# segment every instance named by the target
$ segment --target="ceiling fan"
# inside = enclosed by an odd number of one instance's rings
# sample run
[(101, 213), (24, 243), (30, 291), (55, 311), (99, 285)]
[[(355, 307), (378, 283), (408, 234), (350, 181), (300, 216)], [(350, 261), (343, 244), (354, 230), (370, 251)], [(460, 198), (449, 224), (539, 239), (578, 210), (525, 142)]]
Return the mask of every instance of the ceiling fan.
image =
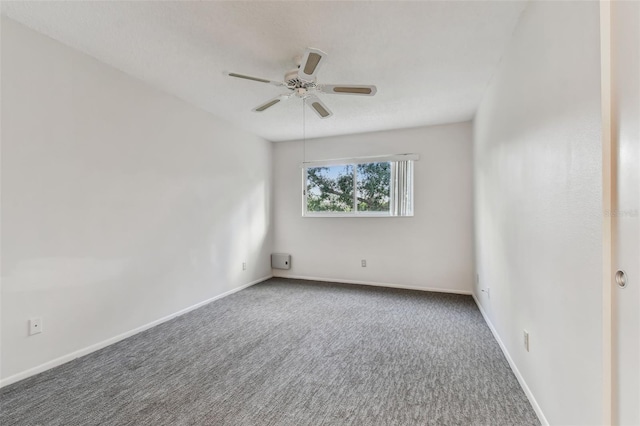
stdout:
[(227, 76), (270, 84), (288, 89), (288, 92), (272, 99), (256, 107), (251, 111), (258, 112), (263, 112), (277, 104), (294, 96), (300, 98), (322, 119), (332, 116), (333, 114), (317, 95), (318, 93), (327, 94), (344, 94), (349, 95), (372, 96), (378, 91), (375, 85), (357, 85), (317, 84), (316, 79), (317, 72), (327, 58), (327, 54), (317, 49), (307, 48), (297, 69), (292, 70), (285, 73), (283, 82), (254, 77), (237, 73), (225, 72)]

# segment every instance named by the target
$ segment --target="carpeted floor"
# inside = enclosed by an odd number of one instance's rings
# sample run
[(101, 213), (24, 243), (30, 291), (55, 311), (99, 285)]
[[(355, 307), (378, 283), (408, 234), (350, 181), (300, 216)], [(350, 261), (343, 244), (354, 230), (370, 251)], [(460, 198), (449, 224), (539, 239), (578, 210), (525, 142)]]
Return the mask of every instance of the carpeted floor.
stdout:
[(0, 390), (0, 425), (290, 425), (536, 425), (540, 423), (470, 295), (466, 296), (292, 280), (273, 279), (234, 294), (89, 355)]

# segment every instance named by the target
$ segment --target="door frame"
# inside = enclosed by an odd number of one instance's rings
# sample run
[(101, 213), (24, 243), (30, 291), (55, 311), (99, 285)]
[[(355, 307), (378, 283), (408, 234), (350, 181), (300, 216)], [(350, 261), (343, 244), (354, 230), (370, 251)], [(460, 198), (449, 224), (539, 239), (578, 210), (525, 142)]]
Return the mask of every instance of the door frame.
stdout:
[(612, 116), (612, 65), (611, 44), (612, 40), (611, 9), (611, 0), (600, 0), (601, 97), (602, 129), (602, 246), (603, 253), (602, 300), (602, 336), (603, 388), (602, 396), (603, 402), (603, 425), (615, 425), (614, 403), (616, 396), (614, 392), (614, 343), (613, 339), (614, 333), (613, 279), (614, 237), (614, 217), (611, 213), (615, 205), (617, 166), (615, 151), (615, 141), (613, 137)]

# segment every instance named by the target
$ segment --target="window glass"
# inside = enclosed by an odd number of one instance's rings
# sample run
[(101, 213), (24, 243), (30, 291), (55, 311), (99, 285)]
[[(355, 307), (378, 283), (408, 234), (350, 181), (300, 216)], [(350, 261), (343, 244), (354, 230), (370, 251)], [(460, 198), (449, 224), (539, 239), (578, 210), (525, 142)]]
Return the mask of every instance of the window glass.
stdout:
[(357, 211), (368, 212), (389, 212), (390, 192), (391, 162), (379, 162), (377, 163), (368, 163), (358, 164), (356, 173), (357, 201)]
[(331, 165), (312, 167), (306, 167), (304, 174), (304, 192), (303, 215), (315, 216), (413, 216), (413, 161), (409, 160), (397, 161), (359, 162), (343, 165)]
[(341, 165), (339, 166), (316, 167), (307, 169), (307, 181), (306, 185), (307, 207), (307, 212), (350, 212), (354, 210), (354, 169), (353, 165)]

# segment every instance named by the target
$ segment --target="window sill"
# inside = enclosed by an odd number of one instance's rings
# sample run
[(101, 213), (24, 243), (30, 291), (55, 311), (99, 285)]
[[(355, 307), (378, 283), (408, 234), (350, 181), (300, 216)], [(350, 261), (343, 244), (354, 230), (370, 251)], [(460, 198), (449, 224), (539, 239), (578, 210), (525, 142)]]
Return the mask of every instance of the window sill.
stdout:
[(352, 213), (307, 213), (302, 215), (303, 218), (400, 218), (413, 217), (413, 214), (409, 215), (401, 216), (393, 216), (388, 214), (382, 213), (356, 213), (358, 214)]

